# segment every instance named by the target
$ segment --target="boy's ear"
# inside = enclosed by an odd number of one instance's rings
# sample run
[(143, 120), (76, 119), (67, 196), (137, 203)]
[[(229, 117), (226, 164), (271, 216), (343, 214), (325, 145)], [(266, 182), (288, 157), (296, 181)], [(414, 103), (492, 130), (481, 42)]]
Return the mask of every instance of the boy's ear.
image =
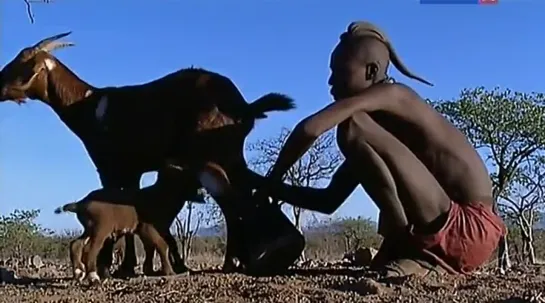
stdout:
[(378, 72), (379, 68), (377, 64), (375, 63), (370, 63), (366, 65), (366, 79), (367, 81), (374, 80)]

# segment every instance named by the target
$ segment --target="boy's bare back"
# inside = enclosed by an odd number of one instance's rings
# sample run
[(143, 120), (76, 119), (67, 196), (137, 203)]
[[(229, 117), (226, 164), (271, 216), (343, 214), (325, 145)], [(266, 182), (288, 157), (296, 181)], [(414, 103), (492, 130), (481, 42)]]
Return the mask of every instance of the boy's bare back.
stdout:
[[(488, 173), (480, 156), (463, 134), (431, 106), (424, 101), (415, 91), (403, 84), (384, 84), (393, 87), (385, 88), (393, 91), (387, 95), (396, 97), (399, 101), (394, 103), (387, 110), (367, 112), (373, 119), (408, 147), (431, 172), (452, 199), (459, 203), (466, 203), (470, 201), (481, 201), (485, 203), (491, 203), (492, 187)], [(340, 148), (348, 146), (358, 138), (362, 138), (361, 131), (358, 121), (362, 111), (353, 114), (348, 121), (339, 127), (337, 132)], [(342, 152), (350, 152), (346, 150)]]

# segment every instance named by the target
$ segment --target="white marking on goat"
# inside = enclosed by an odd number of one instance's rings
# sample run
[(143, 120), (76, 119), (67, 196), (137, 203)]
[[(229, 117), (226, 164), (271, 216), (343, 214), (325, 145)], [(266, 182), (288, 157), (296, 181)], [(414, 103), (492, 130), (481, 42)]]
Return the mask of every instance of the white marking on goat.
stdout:
[(82, 270), (78, 268), (77, 267), (74, 271), (74, 276), (78, 281), (82, 281), (85, 277), (85, 272)]
[(53, 70), (57, 65), (52, 59), (48, 58), (47, 57), (44, 61), (45, 65), (48, 70), (49, 71)]
[(97, 119), (99, 123), (102, 123), (103, 121), (104, 116), (105, 116), (108, 105), (108, 98), (105, 94), (104, 96), (102, 96), (97, 105), (95, 112), (96, 119)]
[(207, 191), (209, 193), (213, 196), (219, 196), (223, 195), (226, 191), (226, 188), (222, 185), (224, 185), (222, 181), (211, 172), (206, 170), (204, 170), (200, 172), (199, 176), (199, 180), (201, 184)]
[(98, 272), (92, 271), (94, 272), (90, 272), (87, 277), (91, 282), (99, 282), (100, 280), (100, 278), (98, 274), (96, 273)]
[(86, 237), (84, 241), (84, 245), (87, 245), (89, 243), (90, 239), (90, 237)]
[(93, 91), (91, 90), (87, 90), (85, 93), (84, 97), (87, 98), (93, 94)]

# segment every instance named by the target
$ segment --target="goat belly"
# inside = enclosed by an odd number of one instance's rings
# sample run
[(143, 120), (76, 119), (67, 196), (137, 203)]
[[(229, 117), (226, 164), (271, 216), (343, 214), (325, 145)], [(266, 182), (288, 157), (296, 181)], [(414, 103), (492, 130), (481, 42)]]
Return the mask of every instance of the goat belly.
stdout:
[(279, 274), (286, 271), (300, 256), (305, 246), (305, 240), (303, 236), (281, 210), (278, 206), (269, 204), (261, 204), (256, 208), (252, 214), (244, 217), (242, 221), (244, 233), (242, 242), (247, 253), (239, 256), (246, 268), (247, 274), (259, 276)]

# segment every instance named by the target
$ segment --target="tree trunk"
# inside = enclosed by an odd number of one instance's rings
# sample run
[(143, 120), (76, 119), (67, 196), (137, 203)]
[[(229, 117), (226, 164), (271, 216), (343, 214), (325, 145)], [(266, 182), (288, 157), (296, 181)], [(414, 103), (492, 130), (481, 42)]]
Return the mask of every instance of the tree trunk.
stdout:
[(537, 263), (536, 260), (535, 250), (534, 247), (533, 242), (534, 241), (530, 240), (529, 245), (529, 260), (530, 264), (535, 265)]
[(509, 249), (507, 240), (506, 236), (502, 236), (499, 243), (498, 248), (498, 266), (500, 270), (501, 273), (503, 274), (508, 270), (511, 268), (511, 263), (509, 253)]
[(528, 238), (529, 260), (532, 265), (536, 265), (536, 259), (534, 245), (533, 229), (534, 221), (534, 209), (532, 208), (528, 211), (530, 212), (529, 216), (529, 220), (525, 223), (527, 223), (528, 232), (527, 230)]
[(529, 218), (526, 217), (524, 212), (520, 212), (518, 222), (521, 232), (523, 244), (523, 256), (525, 263), (534, 264), (536, 263), (535, 252), (533, 244), (533, 209), (528, 210), (529, 214)]
[[(501, 273), (503, 274), (511, 268), (511, 263), (509, 254), (509, 250), (507, 238), (507, 234), (500, 237), (498, 248), (498, 261), (497, 265)], [(498, 204), (497, 200), (500, 192), (498, 188), (494, 188), (493, 193), (494, 200), (493, 207), (493, 212), (499, 216)]]
[(186, 242), (185, 245), (185, 249), (183, 253), (183, 259), (186, 260), (189, 258), (191, 250), (192, 239), (191, 228), (190, 229), (191, 223), (192, 213), (193, 207), (193, 203), (189, 202), (188, 205), (188, 213), (186, 218), (185, 231), (185, 235), (184, 237)]
[(185, 242), (184, 238), (185, 238), (184, 224), (180, 219), (178, 216), (175, 219), (176, 232), (177, 240), (177, 245), (179, 242), (179, 248), (181, 248), (180, 251), (182, 255), (182, 259), (184, 256), (185, 246)]
[(524, 237), (523, 240), (523, 258), (525, 262), (525, 263), (532, 264), (532, 265), (536, 264), (535, 249), (534, 249), (532, 236), (528, 236), (530, 237)]

